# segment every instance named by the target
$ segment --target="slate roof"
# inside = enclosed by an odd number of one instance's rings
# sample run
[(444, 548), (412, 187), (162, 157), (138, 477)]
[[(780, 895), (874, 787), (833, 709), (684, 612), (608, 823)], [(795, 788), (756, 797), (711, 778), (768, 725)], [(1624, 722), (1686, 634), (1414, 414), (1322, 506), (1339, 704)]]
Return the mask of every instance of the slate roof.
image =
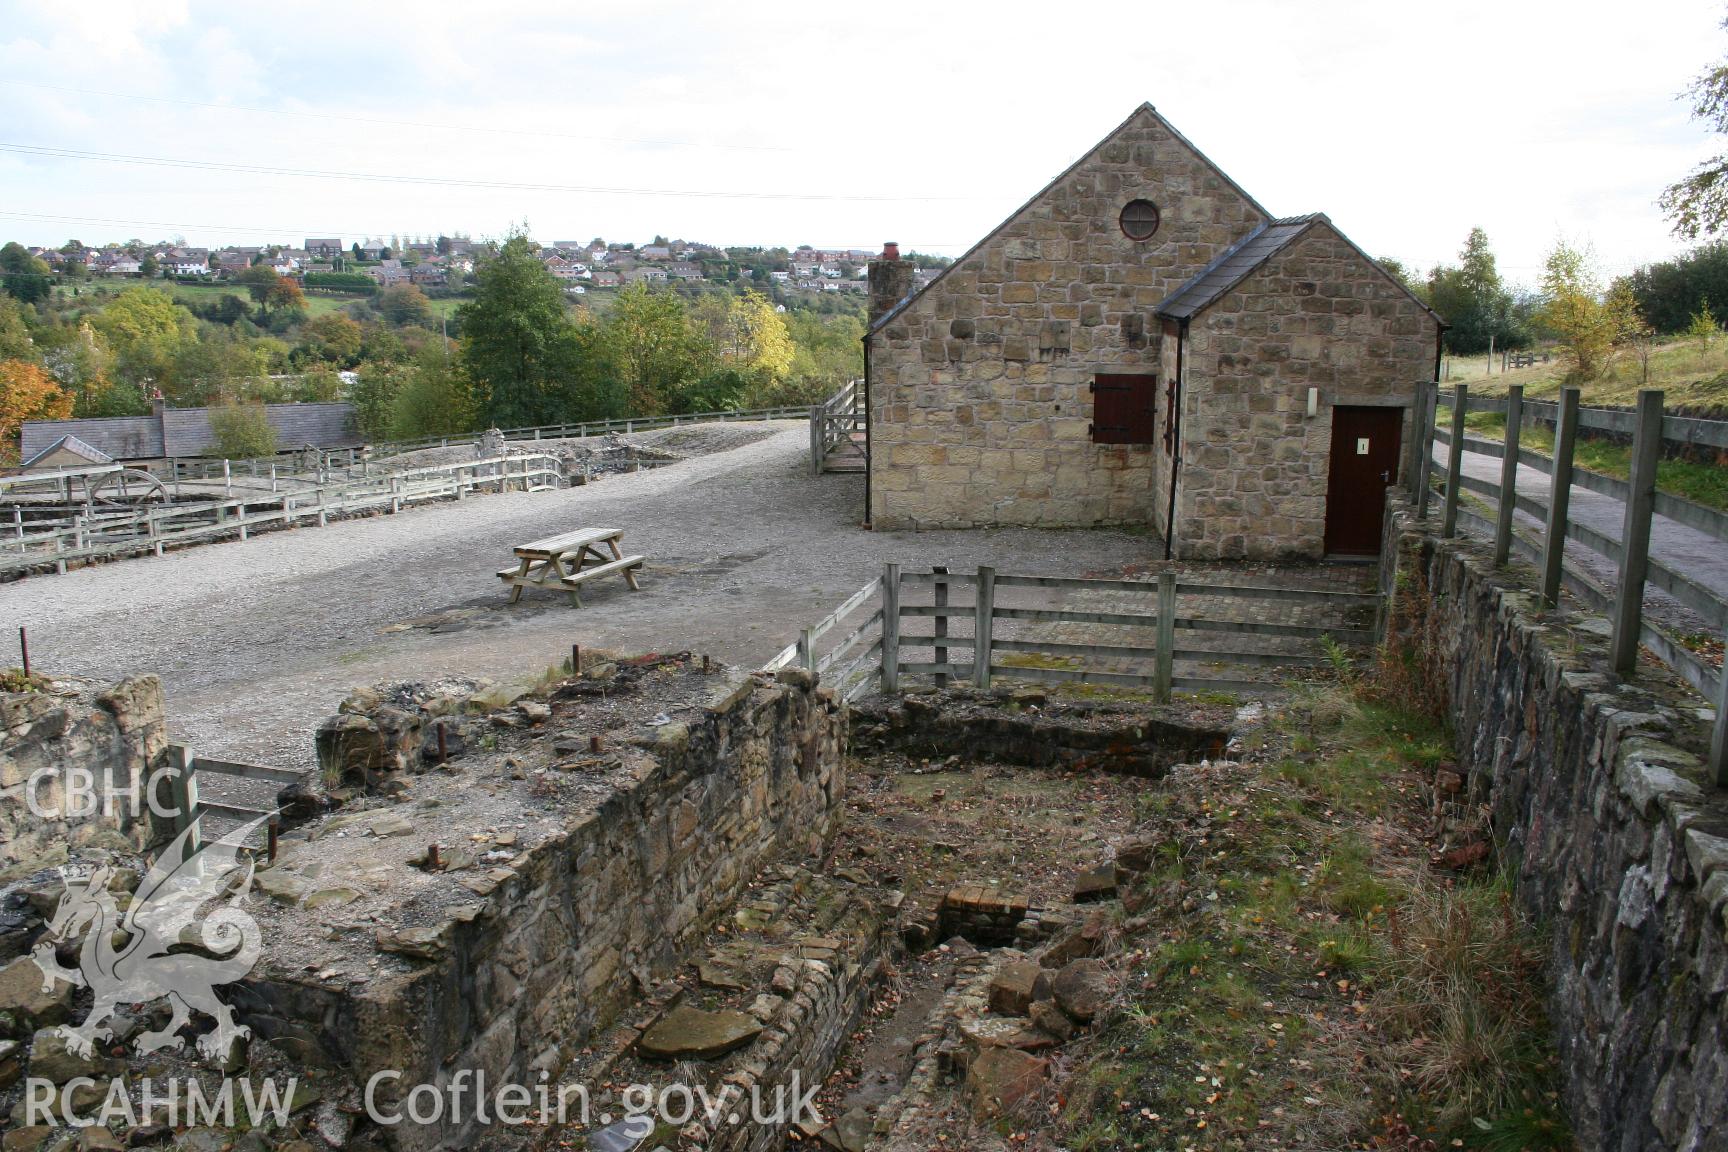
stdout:
[(1239, 284), (1262, 265), (1294, 241), (1314, 223), (1325, 219), (1322, 213), (1279, 219), (1260, 226), (1218, 257), (1206, 268), (1157, 306), (1157, 316), (1180, 320), (1192, 318)]
[(70, 433), (60, 437), (22, 462), (21, 468), (31, 468), (38, 461), (63, 449), (81, 457), (93, 464), (105, 464), (113, 462), (113, 458)]

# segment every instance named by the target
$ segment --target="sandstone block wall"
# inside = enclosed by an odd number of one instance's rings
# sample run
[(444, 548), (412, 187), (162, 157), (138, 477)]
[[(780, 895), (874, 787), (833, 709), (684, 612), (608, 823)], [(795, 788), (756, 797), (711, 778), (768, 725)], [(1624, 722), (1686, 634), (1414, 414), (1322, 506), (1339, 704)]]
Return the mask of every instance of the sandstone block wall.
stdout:
[(1728, 1145), (1728, 797), (1705, 784), (1697, 748), (1700, 698), (1654, 671), (1625, 683), (1608, 674), (1603, 637), (1549, 621), (1516, 579), (1492, 569), (1481, 547), (1423, 536), (1400, 502), (1388, 514), (1387, 587), (1400, 587), (1402, 607), (1391, 617), (1394, 634), (1414, 628), (1421, 613), (1438, 614), (1460, 759), (1469, 772), (1470, 799), (1491, 808), (1495, 834), (1515, 869), (1517, 896), (1548, 930), (1553, 988), (1552, 1016), (1558, 1035), (1567, 1106), (1582, 1150), (1710, 1149)]
[[(872, 522), (885, 529), (912, 525), (1151, 523), (1162, 489), (1152, 447), (1093, 444), (1087, 431), (1094, 415), (1090, 387), (1095, 372), (1159, 373), (1161, 349), (1153, 308), (1234, 242), (1268, 218), (1264, 211), (1148, 108), (1140, 111), (871, 337)], [(1117, 220), (1125, 203), (1148, 198), (1162, 210), (1161, 226), (1151, 240), (1136, 242), (1124, 235)]]
[[(423, 1083), (444, 1087), (458, 1070), (483, 1071), (489, 1083), (534, 1083), (541, 1068), (556, 1075), (580, 1048), (637, 996), (688, 958), (688, 950), (734, 903), (749, 879), (775, 857), (819, 852), (835, 829), (843, 800), (844, 708), (802, 670), (787, 670), (777, 682), (747, 678), (703, 711), (699, 722), (666, 724), (644, 746), (649, 755), (630, 788), (619, 791), (566, 831), (538, 844), (475, 904), (443, 913), (430, 961), (373, 981), (354, 993), (335, 996), (296, 973), (257, 974), (235, 987), (241, 1018), (279, 1046), (340, 1063), (363, 1084), (378, 1069), (402, 1070), (401, 1092)], [(392, 1135), (399, 1147), (462, 1146), (463, 1132), (405, 1125)], [(398, 1101), (392, 1091), (380, 1091), (379, 1100)]]
[[(45, 692), (0, 693), (0, 876), (13, 867), (43, 866), (65, 858), (65, 848), (119, 836), (132, 849), (144, 846), (151, 834), (148, 802), (142, 791), (150, 769), (159, 763), (168, 743), (162, 690), (156, 676), (140, 676), (103, 688), (90, 683), (62, 681)], [(68, 772), (88, 772), (99, 802), (93, 811), (75, 816), (77, 799), (68, 795)], [(35, 790), (35, 808), (58, 815), (36, 815), (25, 794), (32, 777), (46, 768)]]
[[(1395, 405), (1403, 408), (1403, 442), (1408, 440), (1415, 382), (1432, 377), (1437, 324), (1431, 315), (1323, 220), (1193, 320), (1186, 349), (1182, 464), (1176, 521), (1177, 554), (1182, 558), (1225, 559), (1323, 555), (1333, 407), (1343, 405)], [(1320, 389), (1319, 415), (1306, 417), (1308, 388)]]

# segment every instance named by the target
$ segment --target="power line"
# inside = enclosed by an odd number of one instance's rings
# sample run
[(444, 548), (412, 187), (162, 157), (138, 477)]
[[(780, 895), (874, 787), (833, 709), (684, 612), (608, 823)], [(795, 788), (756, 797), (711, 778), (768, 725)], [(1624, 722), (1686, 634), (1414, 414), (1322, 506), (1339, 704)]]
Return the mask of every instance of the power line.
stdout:
[(17, 80), (0, 80), (1, 85), (233, 112), (245, 112), (295, 118), (328, 120), (364, 124), (498, 135), (553, 138), (599, 142), (740, 151), (794, 153), (807, 150), (770, 146), (730, 145), (711, 142), (653, 138), (619, 137), (488, 126), (484, 127), (271, 108), (259, 106), (229, 104), (64, 86)]
[(108, 153), (23, 144), (0, 142), (0, 151), (45, 158), (98, 161), (106, 163), (191, 169), (296, 178), (431, 185), (521, 191), (543, 191), (582, 194), (777, 201), (881, 202), (993, 201), (996, 197), (873, 196), (812, 193), (742, 192), (611, 187), (482, 180), (452, 177), (434, 177), (289, 168), (127, 154)]
[[(368, 237), (381, 234), (379, 230), (338, 229), (273, 226), (194, 224), (148, 220), (84, 217), (64, 215), (6, 211), (0, 213), (0, 219), (31, 220), (72, 224), (101, 225), (118, 225), (167, 228), (191, 232), (276, 233), (286, 235), (362, 235)], [(383, 229), (383, 234), (401, 230), (397, 229)]]

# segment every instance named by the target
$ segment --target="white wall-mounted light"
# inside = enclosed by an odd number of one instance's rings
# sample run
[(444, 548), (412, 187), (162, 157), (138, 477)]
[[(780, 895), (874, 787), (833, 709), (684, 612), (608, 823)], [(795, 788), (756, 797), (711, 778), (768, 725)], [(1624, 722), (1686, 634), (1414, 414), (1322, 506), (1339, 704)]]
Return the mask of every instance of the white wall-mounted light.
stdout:
[(1317, 416), (1319, 401), (1319, 391), (1317, 387), (1311, 387), (1307, 389), (1306, 416), (1311, 419)]

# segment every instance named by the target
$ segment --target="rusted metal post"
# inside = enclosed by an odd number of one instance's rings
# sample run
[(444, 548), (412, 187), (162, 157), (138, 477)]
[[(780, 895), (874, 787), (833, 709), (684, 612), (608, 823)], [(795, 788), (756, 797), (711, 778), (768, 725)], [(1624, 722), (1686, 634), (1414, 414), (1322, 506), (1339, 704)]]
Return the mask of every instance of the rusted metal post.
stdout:
[(439, 844), (433, 843), (428, 845), (427, 856), (427, 871), (437, 871), (442, 869), (442, 863), (440, 857)]
[(1642, 605), (1648, 569), (1648, 554), (1663, 417), (1663, 391), (1643, 388), (1638, 394), (1635, 433), (1629, 479), (1629, 495), (1625, 505), (1621, 541), (1621, 564), (1613, 611), (1611, 653), (1614, 670), (1624, 677), (1634, 673), (1640, 642)]
[(271, 863), (275, 862), (278, 852), (280, 825), (278, 816), (272, 815), (269, 819), (267, 825), (267, 861)]
[(1426, 519), (1431, 496), (1430, 481), (1433, 464), (1433, 451), (1434, 431), (1439, 392), (1438, 385), (1425, 385), (1420, 395), (1417, 438), (1419, 443), (1420, 457), (1416, 474), (1417, 490), (1415, 494), (1416, 514), (1419, 519)]
[(21, 656), (21, 668), (25, 677), (30, 676), (30, 660), (26, 626), (20, 626), (18, 631)]
[(600, 734), (592, 734), (589, 743), (591, 753), (598, 753), (602, 751), (603, 745), (603, 740)]
[(579, 676), (581, 672), (581, 650), (579, 644), (573, 643), (571, 646), (571, 655), (570, 660), (571, 672), (573, 676)]

